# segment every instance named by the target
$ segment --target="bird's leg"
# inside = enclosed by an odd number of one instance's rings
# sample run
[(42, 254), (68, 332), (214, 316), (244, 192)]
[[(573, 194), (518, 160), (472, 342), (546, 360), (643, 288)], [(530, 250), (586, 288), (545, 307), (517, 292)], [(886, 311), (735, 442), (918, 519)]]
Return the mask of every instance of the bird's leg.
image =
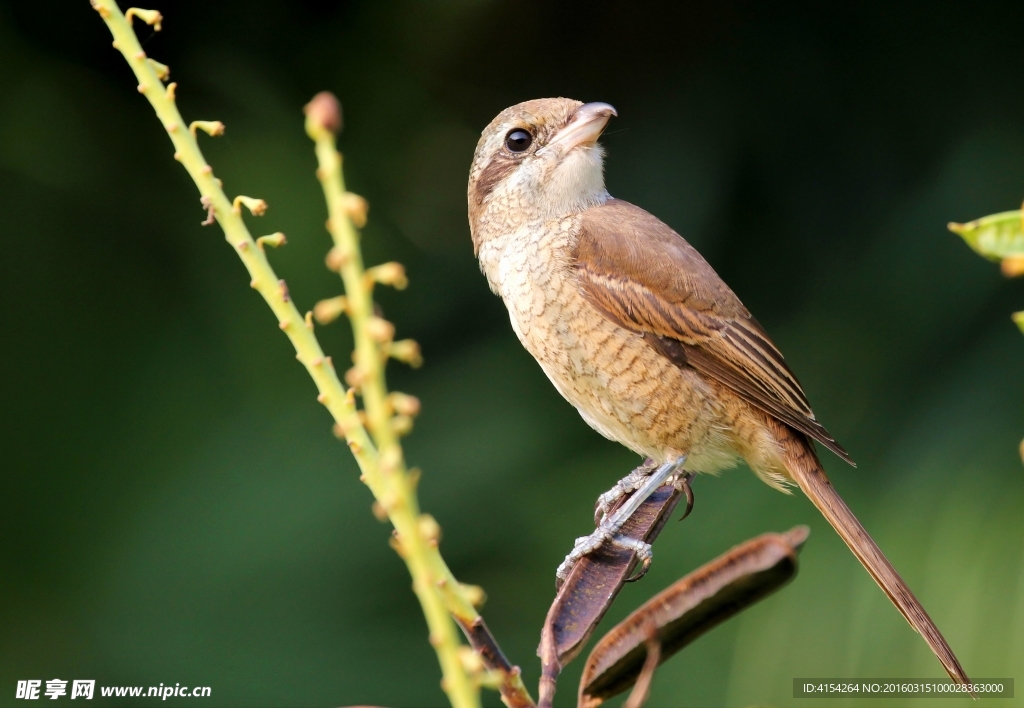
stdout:
[[(650, 567), (653, 556), (651, 544), (620, 534), (611, 539), (614, 544), (634, 551), (642, 564), (641, 571), (626, 579), (625, 582), (636, 582), (646, 575)], [(684, 493), (687, 502), (685, 511), (678, 521), (685, 519), (693, 509), (694, 498), (690, 483), (696, 473), (690, 472), (685, 474), (677, 474), (672, 482), (674, 488)]]
[[(596, 550), (606, 542), (634, 551), (643, 562), (643, 567), (639, 575), (630, 580), (638, 579), (644, 575), (649, 567), (652, 555), (650, 545), (641, 540), (628, 537), (618, 534), (622, 527), (643, 502), (682, 467), (686, 460), (685, 455), (675, 460), (664, 463), (645, 476), (640, 484), (634, 487), (635, 491), (619, 508), (602, 518), (597, 529), (589, 536), (577, 538), (572, 551), (557, 569), (556, 574), (558, 581), (564, 581), (578, 560)], [(618, 483), (616, 488), (646, 467), (646, 463)], [(615, 488), (606, 494), (615, 494)]]

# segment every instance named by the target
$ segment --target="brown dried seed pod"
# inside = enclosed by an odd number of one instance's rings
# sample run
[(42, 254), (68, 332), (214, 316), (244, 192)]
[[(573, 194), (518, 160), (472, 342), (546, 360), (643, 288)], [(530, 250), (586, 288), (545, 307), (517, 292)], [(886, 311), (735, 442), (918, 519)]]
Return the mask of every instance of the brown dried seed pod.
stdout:
[(609, 698), (631, 687), (642, 673), (650, 641), (657, 640), (660, 664), (710, 629), (759, 601), (785, 584), (797, 573), (797, 553), (810, 533), (806, 526), (798, 526), (783, 534), (767, 533), (745, 542), (687, 575), (656, 595), (608, 632), (595, 646), (587, 660), (580, 683), (578, 705), (585, 708), (595, 708)]

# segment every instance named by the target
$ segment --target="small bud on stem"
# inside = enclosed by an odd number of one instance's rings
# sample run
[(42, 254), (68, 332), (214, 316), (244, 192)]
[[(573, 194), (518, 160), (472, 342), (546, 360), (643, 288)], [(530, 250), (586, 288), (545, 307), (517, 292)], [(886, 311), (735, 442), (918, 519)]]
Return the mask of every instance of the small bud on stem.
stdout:
[(316, 94), (313, 98), (303, 109), (307, 119), (307, 132), (313, 137), (314, 131), (325, 130), (335, 135), (340, 132), (342, 125), (342, 113), (341, 106), (337, 98), (330, 92), (324, 91)]
[(393, 338), (395, 334), (395, 326), (390, 322), (380, 317), (372, 316), (365, 322), (366, 331), (375, 342), (382, 343), (390, 342)]
[(170, 69), (168, 66), (150, 58), (146, 61), (153, 69), (161, 81), (165, 80), (169, 77)]
[(389, 262), (367, 269), (365, 276), (368, 287), (372, 287), (373, 283), (378, 283), (394, 287), (398, 290), (404, 290), (408, 285), (408, 280), (404, 266), (397, 262)]
[(342, 208), (353, 224), (357, 228), (362, 228), (366, 225), (369, 206), (367, 200), (361, 196), (351, 192), (347, 192), (343, 195)]
[(317, 322), (323, 325), (331, 323), (341, 315), (346, 313), (349, 307), (347, 297), (343, 296), (322, 300), (314, 306), (313, 315)]
[(424, 539), (430, 541), (439, 541), (441, 538), (441, 527), (431, 514), (422, 514), (418, 519), (419, 532)]
[(197, 134), (197, 130), (201, 130), (211, 136), (219, 136), (224, 134), (226, 127), (221, 121), (193, 121), (188, 127), (194, 138)]
[(419, 414), (421, 407), (420, 399), (411, 395), (399, 392), (393, 392), (388, 395), (388, 402), (392, 409), (396, 414), (413, 417)]
[(413, 417), (402, 415), (397, 415), (392, 417), (390, 422), (393, 433), (401, 438), (411, 433), (413, 428)]
[(418, 343), (415, 340), (409, 339), (393, 342), (388, 348), (388, 354), (390, 357), (407, 364), (414, 368), (419, 368), (423, 362), (421, 351)]
[(339, 272), (348, 260), (348, 256), (338, 247), (333, 247), (328, 253), (325, 259), (325, 263), (328, 269), (334, 272)]
[(156, 10), (149, 10), (132, 7), (127, 10), (124, 16), (130, 25), (133, 17), (137, 17), (142, 20), (147, 24), (153, 27), (154, 31), (159, 32), (162, 28), (161, 24), (163, 18), (160, 12)]
[(279, 232), (257, 238), (256, 243), (262, 250), (267, 246), (275, 248), (285, 245), (287, 243), (287, 239), (284, 233)]
[(252, 214), (256, 216), (261, 216), (266, 213), (268, 206), (265, 200), (241, 195), (235, 197), (232, 207), (235, 214), (241, 214), (241, 209), (242, 205), (249, 209)]

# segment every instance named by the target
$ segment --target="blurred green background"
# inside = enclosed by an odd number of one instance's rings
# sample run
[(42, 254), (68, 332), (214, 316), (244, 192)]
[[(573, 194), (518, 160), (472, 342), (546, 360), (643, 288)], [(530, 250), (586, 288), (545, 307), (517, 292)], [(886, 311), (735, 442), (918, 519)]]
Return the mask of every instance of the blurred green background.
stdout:
[[(421, 396), (425, 408), (407, 445), (408, 459), (424, 469), (421, 502), (444, 527), (443, 551), (458, 578), (485, 586), (487, 621), (533, 687), (540, 673), (534, 653), (558, 564), (576, 537), (590, 530), (594, 498), (634, 465), (634, 456), (588, 429), (519, 344), (473, 259), (465, 213), (465, 179), (477, 135), (498, 111), (524, 99), (556, 95), (611, 102), (620, 112), (605, 139), (609, 190), (658, 214), (699, 248), (772, 334), (802, 380), (817, 413), (859, 463), (857, 470), (823, 457), (839, 489), (927, 607), (972, 676), (1024, 679), (1024, 470), (1016, 447), (1024, 433), (1024, 340), (1008, 315), (1024, 306), (1024, 288), (969, 251), (944, 225), (1015, 207), (1024, 195), (1024, 5), (871, 2), (777, 6), (745, 2), (352, 2), (162, 2), (164, 32), (137, 25), (148, 54), (170, 65), (185, 119), (221, 119), (227, 136), (200, 142), (229, 192), (266, 197), (272, 209), (253, 229), (287, 232), (290, 244), (270, 257), (302, 310), (341, 289), (322, 263), (329, 241), (311, 145), (303, 133), (301, 107), (317, 90), (332, 89), (346, 105), (343, 149), (349, 185), (372, 203), (364, 246), (369, 263), (398, 259), (407, 265), (412, 284), (405, 293), (380, 292), (385, 314), (424, 346), (424, 369), (389, 368), (392, 387)], [(101, 685), (211, 685), (210, 706), (444, 705), (438, 670), (404, 565), (387, 546), (389, 528), (372, 518), (369, 494), (284, 337), (217, 228), (202, 228), (198, 196), (100, 20), (84, 0), (0, 2), (0, 295), (3, 305), (0, 537), (0, 705), (13, 705), (17, 679), (93, 678)], [(808, 502), (774, 492), (743, 468), (695, 483), (695, 513), (661, 535), (649, 578), (623, 591), (604, 628), (682, 574), (752, 535), (808, 522), (813, 529), (795, 582), (699, 641), (659, 670), (650, 706), (808, 705), (791, 698), (793, 677), (940, 677), (939, 664)], [(318, 330), (327, 349), (344, 361), (352, 343), (343, 323)], [(564, 674), (558, 701), (572, 705), (581, 659)]]

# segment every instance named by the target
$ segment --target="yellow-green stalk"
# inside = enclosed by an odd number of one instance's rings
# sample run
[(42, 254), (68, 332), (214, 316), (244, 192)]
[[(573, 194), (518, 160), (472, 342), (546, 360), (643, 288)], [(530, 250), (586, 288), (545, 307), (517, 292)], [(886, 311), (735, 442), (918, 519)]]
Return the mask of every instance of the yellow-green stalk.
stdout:
[[(419, 366), (419, 349), (411, 340), (392, 342), (394, 328), (374, 314), (372, 295), (375, 284), (391, 285), (402, 290), (408, 284), (401, 264), (387, 263), (365, 270), (362, 260), (358, 228), (365, 224), (367, 207), (362, 198), (345, 190), (342, 168), (342, 157), (336, 147), (335, 135), (341, 125), (341, 109), (334, 96), (323, 91), (306, 106), (306, 132), (314, 142), (318, 163), (317, 176), (323, 188), (328, 208), (327, 228), (335, 244), (327, 260), (329, 266), (340, 273), (346, 294), (318, 303), (320, 321), (330, 321), (344, 312), (351, 321), (355, 343), (355, 365), (347, 377), (350, 384), (359, 388), (365, 407), (367, 425), (380, 453), (383, 471), (392, 482), (395, 493), (387, 502), (377, 497), (398, 531), (396, 548), (409, 562), (413, 561), (396, 517), (400, 506), (405, 506), (418, 517), (415, 481), (406, 468), (399, 439), (401, 432), (400, 421), (409, 420), (418, 412), (418, 401), (404, 394), (387, 392), (384, 370), (387, 357), (399, 358), (414, 366)], [(480, 617), (475, 607), (484, 600), (482, 589), (458, 583), (437, 550), (440, 529), (431, 516), (420, 516), (420, 534), (432, 548), (416, 555), (426, 560), (429, 575), (440, 590), (447, 609), (463, 627), (471, 627)], [(533, 705), (519, 673), (504, 673), (494, 683), (509, 705)]]
[[(242, 196), (229, 200), (195, 141), (197, 128), (215, 136), (224, 131), (217, 121), (198, 121), (187, 127), (175, 104), (175, 83), (164, 86), (161, 79), (167, 77), (168, 68), (146, 57), (130, 24), (130, 17), (137, 17), (158, 29), (162, 18), (158, 11), (131, 8), (123, 15), (114, 0), (90, 0), (114, 36), (114, 47), (121, 51), (139, 81), (138, 89), (150, 102), (175, 146), (175, 158), (182, 163), (199, 188), (202, 204), (208, 211), (206, 224), (215, 220), (251, 275), (251, 285), (264, 297), (320, 392), (316, 399), (327, 407), (347, 441), (362, 471), (361, 477), (388, 514), (396, 530), (396, 547), (413, 577), (413, 586), (427, 619), (431, 644), (435, 647), (443, 673), (442, 687), (455, 708), (472, 708), (479, 705), (479, 679), (471, 675), (462, 658), (456, 630), (447, 610), (448, 605), (473, 611), (467, 588), (455, 582), (436, 549), (439, 530), (431, 517), (419, 515), (414, 480), (405, 470), (397, 435), (385, 433), (391, 422), (381, 425), (388, 401), (374, 400), (375, 429), (386, 450), (379, 450), (363, 425), (355, 405), (354, 390), (346, 390), (339, 379), (330, 358), (325, 356), (313, 331), (312, 312), (303, 317), (291, 300), (285, 281), (278, 279), (266, 258), (263, 246), (284, 243), (280, 235), (254, 240), (242, 218), (242, 206), (258, 216), (267, 209), (264, 201)], [(375, 394), (387, 395), (381, 377)], [(366, 361), (357, 344), (357, 361)], [(367, 380), (361, 380), (365, 398)]]

